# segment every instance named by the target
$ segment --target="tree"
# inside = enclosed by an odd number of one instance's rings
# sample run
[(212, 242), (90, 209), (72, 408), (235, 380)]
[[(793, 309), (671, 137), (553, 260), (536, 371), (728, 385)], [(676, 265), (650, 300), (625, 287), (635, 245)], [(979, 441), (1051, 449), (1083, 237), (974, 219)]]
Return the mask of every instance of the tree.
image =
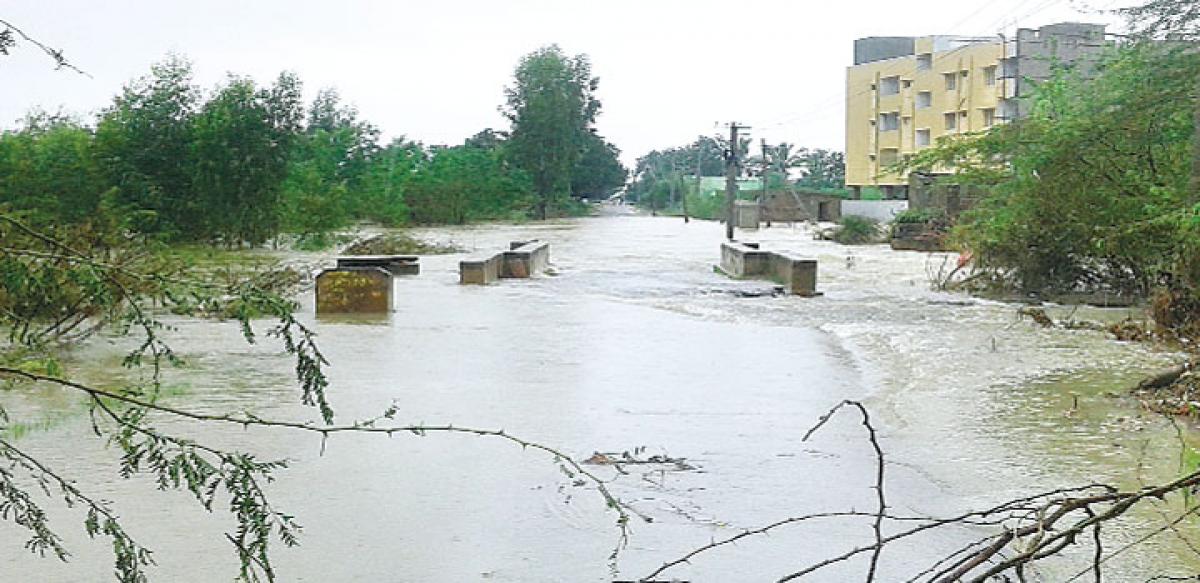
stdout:
[(845, 189), (845, 161), (843, 152), (820, 149), (810, 149), (803, 148), (791, 159), (790, 164), (801, 169), (801, 176), (796, 182), (797, 186), (819, 189)]
[(191, 63), (176, 55), (169, 55), (165, 60), (152, 66), (150, 74), (127, 85), (111, 106), (103, 112), (96, 131), (97, 155), (111, 182), (118, 190), (118, 202), (132, 211), (144, 211), (145, 220), (135, 227), (142, 231), (170, 237), (195, 238), (205, 236), (205, 214), (193, 192), (192, 144), (195, 118), (201, 101), (200, 89), (193, 83)]
[(567, 56), (557, 45), (549, 45), (522, 57), (514, 75), (514, 84), (506, 89), (506, 105), (501, 109), (512, 125), (506, 147), (508, 154), (515, 164), (531, 177), (535, 194), (537, 215), (543, 219), (567, 200), (571, 192), (572, 172), (581, 159), (601, 104), (594, 96), (599, 80), (592, 76), (590, 62), (586, 55)]
[(1183, 46), (1146, 43), (1123, 47), (1100, 64), (1093, 79), (1065, 71), (1040, 86), (1028, 117), (978, 135), (943, 141), (910, 161), (911, 169), (957, 168), (949, 181), (990, 191), (989, 197), (964, 219), (956, 234), (962, 245), (972, 250), (980, 267), (998, 284), (1030, 292), (1057, 292), (1081, 289), (1106, 290), (1145, 296), (1164, 286), (1187, 297), (1195, 297), (1200, 281), (1196, 258), (1200, 245), (1200, 208), (1188, 193), (1195, 79), (1200, 72), (1200, 56)]
[(510, 172), (505, 166), (499, 152), (466, 146), (435, 148), (429, 163), (420, 168), (408, 187), (406, 200), (414, 221), (420, 223), (441, 223), (462, 224), (472, 219), (501, 218), (512, 211), (528, 206), (531, 188), (528, 178), (522, 172)]
[(388, 226), (394, 226), (402, 224), (408, 220), (410, 213), (406, 201), (406, 190), (420, 168), (428, 162), (428, 153), (420, 143), (409, 141), (401, 137), (395, 139), (374, 155), (361, 191), (356, 196), (360, 210), (356, 218), (372, 220)]
[(1135, 34), (1148, 38), (1160, 38), (1168, 35), (1187, 40), (1194, 40), (1198, 32), (1197, 25), (1200, 21), (1200, 4), (1194, 0), (1150, 0), (1144, 4), (1121, 9), (1118, 12), (1125, 16)]
[(572, 171), (571, 192), (573, 196), (589, 199), (605, 199), (624, 186), (629, 173), (619, 160), (620, 150), (593, 132), (588, 132), (582, 155)]
[(25, 211), (30, 219), (39, 224), (63, 223), (76, 225), (96, 216), (104, 196), (109, 190), (109, 185), (95, 158), (92, 131), (70, 117), (36, 112), (26, 117), (19, 131), (0, 134), (0, 201), (14, 210)]
[(302, 118), (299, 82), (294, 75), (283, 73), (271, 89), (258, 89), (250, 79), (232, 77), (203, 108), (196, 118), (191, 155), (194, 161), (193, 180), (197, 198), (209, 216), (208, 233), (224, 240), (226, 245), (261, 244), (278, 233), (281, 186), (288, 172), (289, 155)]

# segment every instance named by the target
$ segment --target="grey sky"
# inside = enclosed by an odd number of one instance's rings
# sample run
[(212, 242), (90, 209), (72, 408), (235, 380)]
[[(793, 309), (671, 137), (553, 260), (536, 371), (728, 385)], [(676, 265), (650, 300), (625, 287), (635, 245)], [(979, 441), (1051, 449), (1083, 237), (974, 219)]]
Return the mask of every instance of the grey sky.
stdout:
[(228, 70), (267, 82), (283, 69), (298, 72), (310, 97), (319, 87), (332, 86), (389, 136), (405, 136), (428, 143), (456, 143), (484, 127), (506, 127), (497, 110), (518, 57), (542, 45), (556, 42), (569, 52), (590, 54), (603, 108), (597, 127), (620, 148), (627, 163), (648, 150), (688, 142), (698, 134), (719, 131), (715, 123), (733, 120), (754, 125), (753, 137), (813, 147), (842, 148), (844, 70), (851, 60), (853, 38), (874, 35), (960, 34), (974, 36), (1067, 20), (1113, 23), (1116, 19), (1096, 12), (1130, 3), (1121, 1), (1035, 0), (831, 1), (745, 0), (738, 2), (655, 0), (460, 0), (420, 1), (210, 0), (203, 2), (127, 0), (3, 0), (0, 16), (64, 52), (93, 79), (53, 69), (49, 61), (27, 44), (0, 62), (0, 127), (8, 127), (33, 106), (90, 114), (107, 104), (121, 86), (172, 50), (191, 58), (202, 86), (216, 85)]

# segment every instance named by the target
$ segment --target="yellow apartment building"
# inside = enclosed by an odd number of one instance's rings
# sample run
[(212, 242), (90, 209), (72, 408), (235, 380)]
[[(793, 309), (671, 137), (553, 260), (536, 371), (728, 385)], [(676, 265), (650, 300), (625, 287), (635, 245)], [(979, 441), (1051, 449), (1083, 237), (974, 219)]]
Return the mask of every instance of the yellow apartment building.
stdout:
[(944, 136), (980, 131), (1023, 115), (1025, 108), (1019, 98), (1028, 94), (1031, 81), (1048, 78), (1054, 66), (1074, 62), (1086, 55), (1095, 55), (1105, 46), (1103, 25), (1064, 23), (1033, 29), (1021, 29), (1013, 39), (940, 36), (914, 37), (871, 37), (855, 41), (855, 64), (848, 68), (846, 91), (846, 185), (858, 196), (865, 187), (879, 188), (886, 198), (907, 198), (908, 177), (889, 168), (902, 158), (934, 144)]

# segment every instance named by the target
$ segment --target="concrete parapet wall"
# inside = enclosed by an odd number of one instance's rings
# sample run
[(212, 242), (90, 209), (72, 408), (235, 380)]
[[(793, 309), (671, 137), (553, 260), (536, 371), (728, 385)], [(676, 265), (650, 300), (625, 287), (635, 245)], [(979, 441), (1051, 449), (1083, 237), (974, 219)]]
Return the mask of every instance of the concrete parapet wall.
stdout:
[(770, 253), (749, 245), (735, 241), (723, 243), (721, 249), (721, 268), (724, 272), (732, 277), (741, 278), (749, 278), (762, 277), (768, 274), (770, 266)]
[(720, 269), (727, 275), (734, 278), (767, 279), (775, 281), (783, 285), (788, 294), (812, 297), (820, 294), (816, 291), (817, 263), (816, 259), (803, 259), (780, 253), (761, 250), (756, 246), (738, 242), (724, 242), (721, 248), (721, 260)]
[(529, 241), (527, 242), (513, 242), (510, 246), (510, 250), (475, 257), (460, 261), (460, 283), (468, 285), (481, 285), (493, 283), (502, 278), (529, 278), (534, 274), (546, 270), (549, 264), (549, 243), (540, 241)]
[(460, 261), (460, 284), (469, 285), (483, 285), (496, 282), (500, 277), (501, 269), (504, 262), (504, 253), (496, 253), (491, 255), (475, 257)]
[(379, 267), (349, 267), (322, 271), (316, 278), (316, 310), (317, 314), (382, 313), (391, 313), (393, 305), (393, 286), (392, 274), (386, 269)]
[(785, 290), (790, 294), (811, 297), (819, 295), (816, 291), (817, 268), (818, 263), (816, 259), (805, 259), (792, 257), (786, 254), (772, 253), (771, 258), (772, 271), (775, 281), (785, 286)]
[(549, 243), (541, 241), (531, 241), (527, 242), (514, 242), (510, 247), (510, 251), (503, 253), (504, 259), (500, 278), (529, 278), (535, 273), (544, 271), (549, 266)]
[(418, 275), (420, 271), (419, 257), (414, 255), (362, 255), (356, 256), (338, 257), (337, 262), (337, 268), (379, 267), (388, 270), (393, 276), (404, 275)]

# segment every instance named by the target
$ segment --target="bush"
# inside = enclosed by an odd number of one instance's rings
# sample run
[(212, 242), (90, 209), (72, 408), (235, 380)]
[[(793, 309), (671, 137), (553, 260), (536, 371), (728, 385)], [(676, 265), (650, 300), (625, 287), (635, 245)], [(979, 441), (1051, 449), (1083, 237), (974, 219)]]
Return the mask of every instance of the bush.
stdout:
[(879, 237), (879, 223), (873, 219), (856, 216), (843, 216), (839, 222), (839, 227), (832, 237), (837, 243), (852, 245), (874, 243)]
[(893, 219), (893, 223), (927, 223), (939, 221), (945, 218), (945, 214), (942, 211), (934, 209), (909, 209), (897, 214)]

